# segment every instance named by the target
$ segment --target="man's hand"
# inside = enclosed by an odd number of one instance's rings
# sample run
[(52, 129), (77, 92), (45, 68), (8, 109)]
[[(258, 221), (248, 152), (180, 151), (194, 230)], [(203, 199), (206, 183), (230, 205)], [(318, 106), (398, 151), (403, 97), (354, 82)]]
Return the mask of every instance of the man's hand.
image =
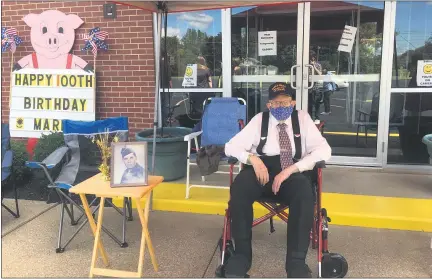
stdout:
[(260, 158), (256, 156), (251, 156), (250, 159), (250, 161), (253, 167), (257, 178), (259, 182), (263, 185), (267, 184), (269, 181), (269, 176), (268, 169)]
[(294, 165), (293, 165), (289, 167), (280, 172), (275, 178), (272, 185), (272, 192), (276, 195), (279, 191), (281, 184), (290, 177), (293, 173), (298, 172), (298, 168)]

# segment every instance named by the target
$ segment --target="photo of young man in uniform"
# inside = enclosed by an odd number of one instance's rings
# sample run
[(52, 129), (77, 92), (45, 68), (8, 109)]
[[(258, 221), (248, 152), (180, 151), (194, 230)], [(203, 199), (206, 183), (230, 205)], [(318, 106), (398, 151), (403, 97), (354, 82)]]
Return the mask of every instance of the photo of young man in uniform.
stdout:
[(125, 147), (121, 149), (121, 153), (123, 162), (126, 167), (126, 168), (123, 173), (120, 183), (124, 184), (137, 183), (144, 182), (144, 168), (140, 165), (139, 164), (138, 165), (136, 152), (132, 149), (127, 147)]

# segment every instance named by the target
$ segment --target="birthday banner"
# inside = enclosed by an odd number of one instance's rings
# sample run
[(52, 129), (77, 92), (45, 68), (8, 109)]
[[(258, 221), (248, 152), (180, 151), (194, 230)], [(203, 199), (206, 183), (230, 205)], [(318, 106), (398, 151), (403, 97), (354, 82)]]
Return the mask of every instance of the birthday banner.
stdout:
[(85, 121), (95, 121), (95, 92), (96, 82), (94, 73), (76, 69), (63, 69), (59, 70), (43, 69), (25, 69), (13, 72), (12, 71), (11, 80), (10, 132), (12, 137), (36, 138), (40, 138), (42, 134), (48, 134), (55, 131), (62, 131), (62, 120), (65, 119)]

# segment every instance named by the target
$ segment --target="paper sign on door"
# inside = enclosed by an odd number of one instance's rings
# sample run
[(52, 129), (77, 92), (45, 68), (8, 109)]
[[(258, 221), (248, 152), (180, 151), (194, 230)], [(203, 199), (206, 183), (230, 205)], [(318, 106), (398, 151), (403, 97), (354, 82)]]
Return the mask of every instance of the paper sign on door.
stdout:
[(273, 56), (277, 55), (277, 31), (264, 31), (262, 32), (258, 32), (258, 42), (259, 46), (258, 53), (259, 56)]
[(352, 50), (352, 49), (355, 39), (357, 28), (352, 26), (345, 25), (344, 31), (342, 35), (340, 43), (338, 49), (338, 51), (346, 52), (350, 53)]

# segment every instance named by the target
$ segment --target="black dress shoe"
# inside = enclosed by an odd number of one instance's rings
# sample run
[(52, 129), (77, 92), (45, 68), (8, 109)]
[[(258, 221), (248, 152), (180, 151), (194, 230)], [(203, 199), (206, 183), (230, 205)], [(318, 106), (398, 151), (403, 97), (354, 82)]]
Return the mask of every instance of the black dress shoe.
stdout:
[(248, 278), (250, 277), (246, 274), (249, 268), (249, 264), (245, 256), (239, 255), (234, 255), (228, 259), (227, 263), (225, 266), (225, 277), (228, 278)]
[(310, 269), (307, 264), (301, 263), (303, 264), (293, 264), (289, 266), (289, 270), (287, 272), (287, 277), (290, 278), (312, 278), (312, 273)]

